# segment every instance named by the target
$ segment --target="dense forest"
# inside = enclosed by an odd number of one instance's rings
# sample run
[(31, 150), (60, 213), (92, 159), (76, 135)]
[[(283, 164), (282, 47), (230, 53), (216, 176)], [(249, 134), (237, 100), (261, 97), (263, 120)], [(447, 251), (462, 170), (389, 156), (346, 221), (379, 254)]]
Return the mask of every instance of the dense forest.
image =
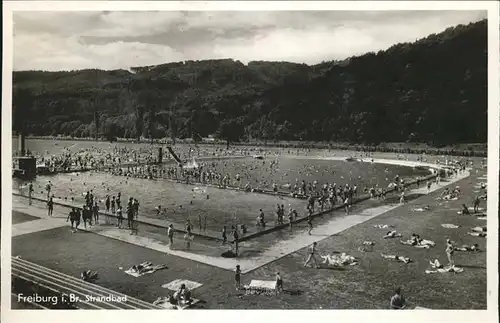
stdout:
[(326, 62), (316, 65), (258, 61), (245, 64), (231, 59), (190, 61), (112, 71), (84, 70), (62, 72), (22, 71), (13, 73), (13, 130), (35, 135), (67, 135), (77, 137), (91, 137), (98, 133), (100, 137), (159, 138), (174, 136), (178, 138), (199, 138), (214, 135), (230, 141), (242, 141), (250, 139), (328, 141), (374, 144), (385, 142), (423, 142), (438, 146), (454, 143), (487, 142), (487, 21), (483, 21), (454, 27), (412, 43), (397, 44), (386, 50), (338, 61)]

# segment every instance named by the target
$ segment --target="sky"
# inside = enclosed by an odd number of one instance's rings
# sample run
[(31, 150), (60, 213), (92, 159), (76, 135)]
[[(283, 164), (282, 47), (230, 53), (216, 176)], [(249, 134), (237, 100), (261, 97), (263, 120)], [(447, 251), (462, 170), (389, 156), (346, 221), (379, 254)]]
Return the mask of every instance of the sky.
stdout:
[(244, 11), (121, 11), (38, 12), (14, 12), (13, 65), (14, 70), (71, 70), (93, 68), (109, 70), (193, 60), (231, 58), (246, 63), (259, 60), (280, 61), (314, 64), (324, 61), (339, 60), (368, 52), (386, 49), (399, 42), (412, 42), (433, 33), (438, 33), (451, 26), (466, 24), (486, 18), (487, 11), (269, 11), (255, 12)]

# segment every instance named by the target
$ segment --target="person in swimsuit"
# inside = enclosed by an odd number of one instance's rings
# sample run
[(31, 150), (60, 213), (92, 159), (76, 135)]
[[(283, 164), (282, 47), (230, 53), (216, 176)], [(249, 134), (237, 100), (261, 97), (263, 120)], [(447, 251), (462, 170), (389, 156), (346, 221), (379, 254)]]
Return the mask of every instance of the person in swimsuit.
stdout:
[(29, 204), (30, 205), (32, 205), (32, 195), (34, 191), (33, 185), (32, 182), (30, 182), (28, 188)]
[(312, 235), (311, 234), (312, 228), (313, 230), (312, 218), (311, 214), (309, 214), (307, 219), (308, 229), (308, 235)]
[(74, 231), (74, 225), (76, 218), (76, 209), (74, 208), (72, 208), (67, 218), (66, 222), (70, 221), (71, 225), (71, 229), (73, 233)]
[(47, 202), (48, 214), (48, 216), (52, 216), (53, 212), (54, 204), (53, 200), (53, 196), (49, 198)]
[(454, 247), (450, 239), (447, 239), (446, 242), (446, 247), (445, 252), (446, 252), (450, 267), (454, 265), (453, 256), (454, 251)]
[(316, 268), (319, 268), (319, 266), (315, 257), (317, 242), (315, 242), (309, 247), (308, 252), (308, 257), (305, 262), (303, 267), (307, 267), (311, 261), (313, 261)]
[(474, 213), (478, 213), (479, 211), (479, 207), (480, 201), (479, 197), (476, 196), (473, 202), (473, 207)]
[(276, 293), (282, 292), (283, 290), (283, 282), (282, 278), (279, 271), (278, 273), (277, 271), (276, 276)]
[(395, 291), (395, 296), (394, 294), (391, 298), (390, 307), (392, 309), (404, 309), (406, 306), (406, 302), (404, 297), (401, 293), (401, 288), (398, 287)]
[(108, 194), (106, 197), (105, 205), (106, 209), (106, 212), (109, 213), (110, 209), (110, 198)]
[(224, 246), (227, 242), (227, 230), (225, 225), (222, 230), (222, 241), (223, 239), (222, 243)]
[(172, 248), (173, 244), (173, 240), (174, 232), (173, 224), (170, 224), (167, 231), (167, 236), (169, 240), (169, 248)]
[(116, 211), (118, 222), (118, 228), (122, 228), (121, 227), (123, 223), (123, 219), (124, 219), (122, 214), (122, 210), (120, 206), (119, 206), (117, 210)]
[(235, 284), (236, 290), (239, 290), (241, 285), (241, 272), (240, 265), (236, 265), (235, 274)]
[(99, 207), (97, 203), (97, 200), (94, 204), (94, 207), (93, 205), (92, 210), (94, 218), (94, 223), (97, 224), (98, 224), (99, 220)]

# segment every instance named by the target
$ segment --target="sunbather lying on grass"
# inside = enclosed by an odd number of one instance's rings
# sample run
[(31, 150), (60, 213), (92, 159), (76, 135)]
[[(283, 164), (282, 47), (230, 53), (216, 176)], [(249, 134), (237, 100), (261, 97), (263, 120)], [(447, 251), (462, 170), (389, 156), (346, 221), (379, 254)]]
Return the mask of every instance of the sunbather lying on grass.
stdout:
[(462, 210), (456, 213), (464, 215), (470, 215), (470, 213), (468, 207), (467, 208), (466, 204), (462, 204)]
[(424, 271), (428, 274), (433, 273), (458, 273), (463, 272), (463, 269), (461, 268), (456, 267), (452, 265), (452, 266), (437, 268), (434, 269), (436, 270), (428, 270)]
[(443, 268), (443, 265), (437, 260), (439, 259), (434, 259), (436, 260), (431, 261), (433, 260), (429, 261), (429, 262), (432, 268)]
[(152, 273), (158, 270), (162, 269), (167, 268), (167, 266), (163, 264), (157, 265), (152, 266), (154, 265), (150, 262), (148, 261), (140, 264), (136, 266), (137, 265), (132, 266), (130, 269), (132, 272), (140, 274)]
[(463, 245), (460, 247), (455, 247), (455, 250), (458, 251), (469, 252), (473, 252), (480, 251), (480, 250), (477, 244), (472, 244), (474, 245)]
[(429, 205), (425, 205), (427, 206), (412, 209), (412, 211), (417, 212), (419, 212), (430, 211), (430, 207)]
[(96, 271), (86, 270), (81, 273), (81, 278), (83, 281), (90, 282), (95, 282), (98, 278), (98, 274)]
[(370, 241), (364, 241), (362, 246), (358, 247), (358, 251), (365, 252), (371, 252), (373, 251), (373, 247), (375, 244), (374, 242)]
[(410, 258), (396, 255), (386, 255), (381, 253), (381, 256), (385, 259), (394, 260), (399, 262), (403, 262), (407, 264), (413, 261)]
[(400, 237), (402, 237), (402, 234), (398, 233), (395, 231), (390, 231), (382, 238), (386, 239)]
[(415, 234), (412, 234), (411, 238), (408, 240), (404, 241), (400, 241), (401, 244), (413, 246), (417, 248), (424, 248), (428, 249), (431, 247), (435, 246), (435, 242), (434, 242), (430, 240), (421, 239), (419, 235)]
[(477, 237), (485, 237), (487, 236), (486, 232), (467, 232), (469, 235)]
[(323, 260), (323, 264), (326, 264), (334, 266), (339, 266), (354, 265), (358, 264), (358, 261), (352, 256), (343, 253), (339, 255), (332, 255), (320, 256)]

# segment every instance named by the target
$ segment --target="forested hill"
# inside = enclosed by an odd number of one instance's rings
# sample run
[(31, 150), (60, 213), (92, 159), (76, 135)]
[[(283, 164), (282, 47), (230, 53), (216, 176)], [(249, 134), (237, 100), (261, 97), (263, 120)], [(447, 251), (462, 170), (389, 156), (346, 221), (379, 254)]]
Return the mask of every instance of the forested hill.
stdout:
[(470, 142), (487, 142), (487, 24), (485, 20), (473, 24), (457, 26), (413, 43), (398, 44), (378, 53), (369, 53), (340, 62), (327, 62), (313, 66), (282, 62), (252, 62), (246, 65), (230, 59), (220, 60), (191, 61), (113, 71), (89, 70), (62, 72), (26, 71), (13, 73), (13, 98), (14, 132), (26, 125), (28, 133), (35, 135), (56, 135), (91, 136), (95, 131), (94, 117), (97, 112), (99, 133), (104, 136), (135, 137), (142, 134), (146, 137), (165, 137), (173, 134), (181, 138), (217, 134), (226, 139), (235, 140), (255, 139), (276, 140), (345, 141), (356, 143), (400, 142), (407, 141), (432, 143), (436, 145)]

